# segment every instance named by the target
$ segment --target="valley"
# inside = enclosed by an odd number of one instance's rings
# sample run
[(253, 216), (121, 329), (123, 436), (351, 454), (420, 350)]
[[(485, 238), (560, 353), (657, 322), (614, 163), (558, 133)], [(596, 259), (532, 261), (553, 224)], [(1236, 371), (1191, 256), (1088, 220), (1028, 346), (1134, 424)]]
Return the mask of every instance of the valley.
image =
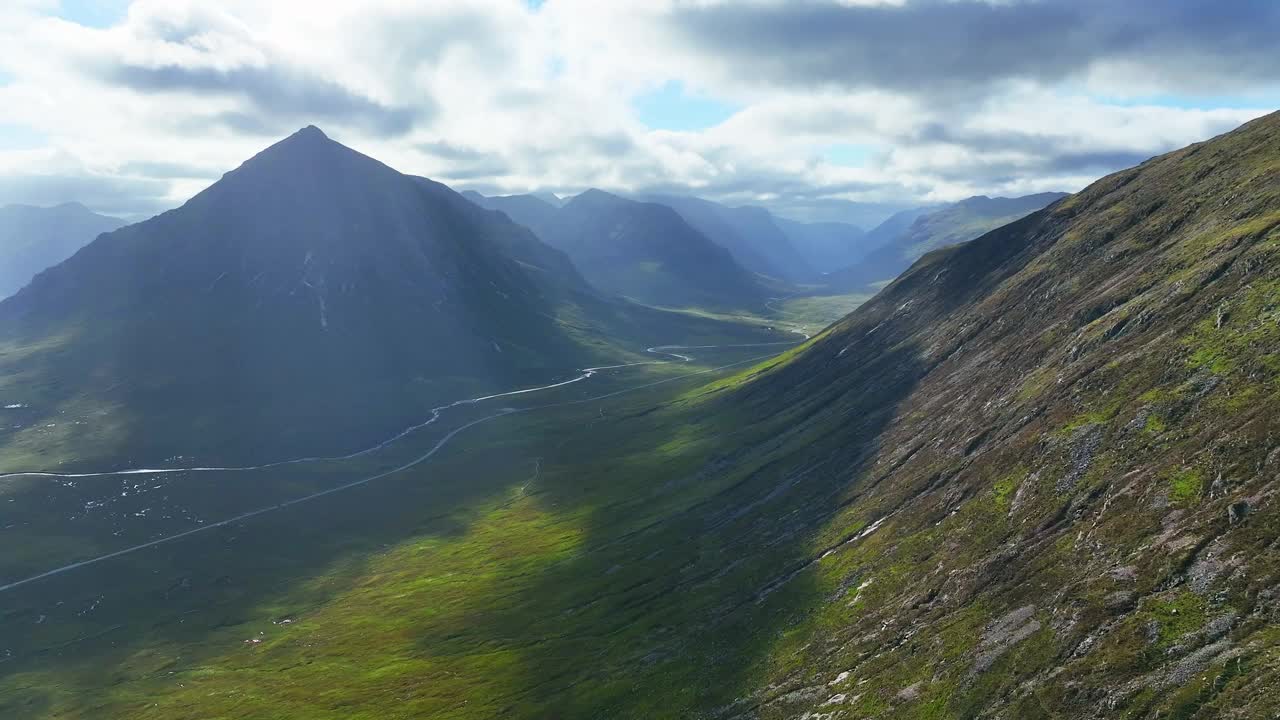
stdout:
[(391, 0), (360, 3), (22, 0), (0, 4), (0, 720), (1277, 720), (1280, 716), (1280, 110), (1276, 76), (1280, 2), (1063, 0), (610, 0)]
[[(259, 628), (294, 632), (313, 622), (328, 625), (332, 647), (381, 641), (382, 636), (355, 639), (341, 620), (361, 567), (401, 563), (400, 553), (441, 545), (396, 572), (439, 576), (449, 594), (473, 592), (466, 582), (454, 589), (438, 562), (449, 546), (465, 541), (475, 553), (494, 541), (517, 552), (485, 568), (470, 566), (477, 581), (520, 565), (562, 558), (571, 525), (592, 525), (595, 511), (619, 519), (616, 553), (628, 548), (626, 532), (652, 532), (644, 527), (705, 499), (710, 487), (643, 488), (652, 462), (666, 473), (693, 466), (718, 439), (707, 428), (660, 443), (666, 448), (640, 466), (633, 455), (664, 435), (648, 414), (686, 413), (680, 407), (699, 403), (699, 385), (778, 351), (766, 347), (663, 348), (670, 360), (600, 370), (598, 375), (518, 395), (464, 401), (384, 446), (350, 458), (302, 461), (259, 468), (152, 473), (131, 471), (97, 477), (5, 477), (0, 493), (30, 511), (12, 517), (5, 533), (19, 533), (36, 552), (5, 558), (3, 575), (10, 578), (91, 552), (105, 554), (54, 573), (2, 586), (0, 600), (7, 626), (28, 628), (7, 638), (2, 663), (6, 712), (50, 711), (73, 717), (179, 717), (186, 686), (211, 689), (194, 678), (261, 648)], [(133, 677), (124, 687), (100, 686), (96, 668), (111, 666)], [(227, 696), (239, 702), (269, 690), (242, 676)], [(402, 611), (393, 604), (375, 611), (364, 606), (361, 617), (380, 616), (391, 629)], [(176, 693), (151, 709), (129, 698)], [(445, 709), (438, 697), (424, 700), (432, 713)], [(47, 674), (50, 662), (80, 668)], [(74, 676), (84, 683), (69, 696), (54, 689), (75, 687)], [(508, 545), (524, 533), (530, 548)], [(317, 581), (324, 591), (294, 592)], [(413, 585), (433, 586), (427, 576), (418, 576)], [(481, 717), (485, 705), (466, 710)], [(336, 718), (347, 703), (335, 702)], [(70, 520), (77, 535), (65, 535)]]

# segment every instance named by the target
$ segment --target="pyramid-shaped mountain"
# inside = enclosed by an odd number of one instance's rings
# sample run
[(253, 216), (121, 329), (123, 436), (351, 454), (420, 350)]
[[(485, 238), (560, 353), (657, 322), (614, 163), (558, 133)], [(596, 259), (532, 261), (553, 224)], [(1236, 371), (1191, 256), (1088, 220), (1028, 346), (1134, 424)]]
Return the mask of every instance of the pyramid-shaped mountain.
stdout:
[(461, 390), (495, 388), (571, 370), (586, 359), (582, 348), (555, 318), (558, 303), (593, 295), (566, 257), (502, 215), (481, 209), (441, 184), (406, 175), (331, 140), (311, 126), (262, 151), (179, 208), (103, 236), (0, 305), (0, 364), (4, 377), (0, 393), (47, 414), (88, 413), (99, 419), (76, 430), (77, 453), (111, 457), (113, 447), (146, 454), (182, 449), (216, 449), (217, 457), (272, 457), (300, 450), (349, 448), (420, 418), (434, 400), (459, 398)]

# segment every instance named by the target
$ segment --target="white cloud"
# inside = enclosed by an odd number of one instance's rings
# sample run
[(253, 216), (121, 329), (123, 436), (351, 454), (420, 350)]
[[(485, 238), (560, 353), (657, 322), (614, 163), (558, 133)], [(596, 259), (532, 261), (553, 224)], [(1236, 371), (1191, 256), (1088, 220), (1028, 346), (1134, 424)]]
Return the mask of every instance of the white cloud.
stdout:
[[(1261, 112), (1255, 108), (1203, 110), (1108, 103), (1086, 93), (1144, 93), (1168, 83), (1137, 83), (1131, 56), (1094, 62), (1069, 85), (1031, 78), (994, 80), (982, 96), (934, 96), (896, 82), (779, 81), (805, 67), (786, 54), (744, 59), (736, 47), (711, 43), (681, 24), (689, 12), (844, 7), (850, 12), (890, 10), (905, 3), (852, 0), (722, 2), (549, 0), (536, 12), (522, 0), (437, 0), (418, 2), (315, 3), (298, 0), (137, 0), (114, 28), (89, 29), (51, 15), (52, 3), (23, 1), (0, 11), (0, 126), (28, 127), (47, 142), (38, 150), (0, 154), (0, 202), (10, 201), (21, 177), (78, 178), (75, 183), (41, 182), (47, 192), (83, 189), (98, 181), (119, 212), (147, 213), (179, 202), (274, 139), (313, 122), (337, 139), (402, 169), (452, 183), (513, 192), (541, 188), (570, 192), (593, 186), (635, 191), (686, 187), (717, 198), (797, 209), (821, 199), (880, 200), (948, 200), (970, 195), (1073, 189), (1132, 158), (1160, 152), (1221, 132)], [(742, 108), (721, 125), (690, 133), (652, 130), (638, 120), (633, 99), (674, 79), (693, 92)], [(827, 148), (851, 144), (871, 149), (860, 166), (827, 160)], [(818, 46), (806, 56), (827, 71)], [(130, 190), (139, 194), (132, 205), (121, 197)]]

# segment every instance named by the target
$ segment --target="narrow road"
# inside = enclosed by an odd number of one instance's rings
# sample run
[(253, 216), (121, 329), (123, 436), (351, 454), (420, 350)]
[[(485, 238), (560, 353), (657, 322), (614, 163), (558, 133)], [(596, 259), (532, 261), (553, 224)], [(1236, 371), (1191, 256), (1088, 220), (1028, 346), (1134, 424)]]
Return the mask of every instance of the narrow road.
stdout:
[[(507, 408), (469, 422), (449, 432), (423, 454), (395, 468), (286, 501), (252, 510), (229, 518), (99, 556), (63, 566), (26, 578), (0, 585), (0, 592), (8, 591), (58, 575), (146, 549), (247, 520), (255, 517), (361, 486), (413, 468), (425, 462), (446, 447), (448, 443), (465, 430), (501, 417), (546, 409), (576, 405), (607, 399), (639, 390), (759, 361), (773, 355), (766, 354), (740, 361), (634, 386), (592, 397), (515, 409)], [(641, 365), (670, 363), (676, 360), (657, 360), (583, 369), (582, 374), (572, 379), (547, 385), (462, 400), (432, 409), (430, 419), (405, 430), (373, 447), (343, 456), (301, 458), (255, 466), (218, 468), (209, 467), (141, 469), (86, 473), (23, 472), (0, 475), (0, 479), (22, 477), (89, 478), (124, 475), (193, 472), (226, 472), (259, 470), (306, 462), (343, 460), (358, 457), (378, 450), (439, 419), (443, 412), (451, 408), (494, 399), (550, 390), (586, 380), (600, 371)], [(727, 345), (686, 346), (674, 345), (650, 347), (646, 352), (678, 358), (681, 362), (690, 362), (693, 357), (669, 351), (679, 350), (756, 347), (794, 345), (794, 341)]]
[[(311, 462), (340, 461), (354, 459), (380, 450), (412, 433), (436, 422), (445, 411), (456, 407), (475, 404), (489, 400), (545, 391), (585, 381), (601, 371), (653, 364), (669, 364), (672, 360), (655, 360), (581, 369), (582, 374), (568, 380), (550, 384), (455, 401), (432, 409), (428, 419), (405, 429), (393, 436), (371, 447), (344, 455), (334, 456), (309, 456), (256, 465), (240, 466), (208, 466), (165, 468), (141, 468), (109, 471), (76, 473), (63, 473), (48, 471), (25, 471), (0, 474), (0, 481), (22, 477), (39, 477), (76, 479), (136, 475), (144, 474), (148, 475), (203, 472), (238, 472), (264, 470)], [(692, 357), (666, 351), (670, 349), (693, 349), (747, 347), (794, 344), (785, 342), (733, 345), (680, 346), (674, 345), (647, 348), (646, 352), (670, 356), (682, 362), (690, 362)]]

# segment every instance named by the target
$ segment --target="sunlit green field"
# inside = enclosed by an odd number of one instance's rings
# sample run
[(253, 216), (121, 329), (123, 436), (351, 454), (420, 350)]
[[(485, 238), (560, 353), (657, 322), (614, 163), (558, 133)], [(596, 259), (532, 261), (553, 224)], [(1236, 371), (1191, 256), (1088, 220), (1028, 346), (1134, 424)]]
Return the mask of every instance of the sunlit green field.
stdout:
[(791, 326), (795, 326), (810, 335), (815, 334), (822, 329), (850, 313), (869, 299), (872, 295), (864, 294), (848, 294), (844, 295), (824, 295), (793, 297), (781, 300), (771, 305), (777, 311), (777, 317)]
[[(212, 522), (401, 464), (451, 431), (498, 409), (559, 405), (496, 417), (467, 429), (428, 462), (379, 481), (47, 578), (0, 594), (5, 634), (0, 644), (0, 713), (5, 717), (156, 718), (546, 717), (625, 704), (632, 717), (731, 699), (735, 689), (769, 643), (769, 611), (741, 593), (762, 583), (761, 563), (737, 564), (733, 548), (743, 524), (707, 500), (727, 492), (752, 497), (747, 465), (724, 473), (726, 447), (754, 447), (765, 440), (761, 429), (702, 412), (710, 398), (698, 387), (786, 347), (701, 350), (696, 363), (644, 366), (496, 407), (470, 407), (375, 455), (269, 470), (156, 479), (138, 476), (74, 480), (24, 479), (5, 483), (2, 493), (22, 512), (6, 515), (16, 551), (5, 554), (3, 575), (11, 579), (171, 534), (197, 521)], [(654, 382), (659, 384), (600, 400), (582, 399)]]

